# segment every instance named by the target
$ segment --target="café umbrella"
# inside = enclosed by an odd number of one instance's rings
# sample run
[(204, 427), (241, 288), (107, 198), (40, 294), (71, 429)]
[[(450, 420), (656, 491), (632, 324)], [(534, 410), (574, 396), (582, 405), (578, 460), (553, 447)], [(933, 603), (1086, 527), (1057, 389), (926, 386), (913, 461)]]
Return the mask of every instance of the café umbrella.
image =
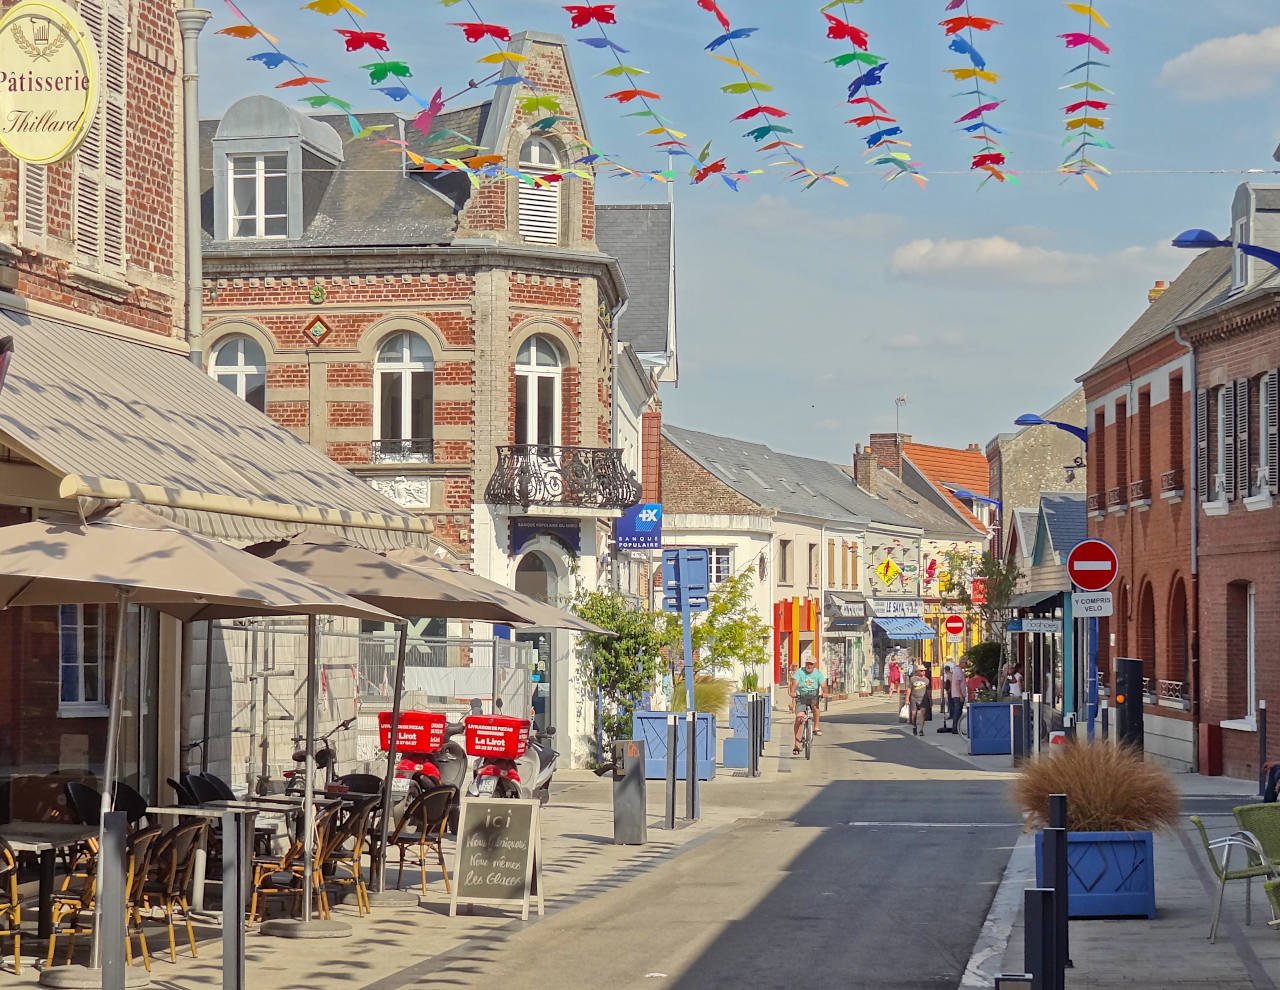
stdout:
[[(317, 614), (400, 622), (396, 616), (187, 529), (137, 505), (122, 505), (89, 521), (59, 522), (39, 521), (0, 528), (0, 608), (62, 604), (113, 603), (119, 604), (104, 763), (103, 811), (110, 810), (116, 769), (123, 688), (125, 610), (130, 603), (152, 608), (186, 621), (269, 615), (308, 615), (311, 626)], [(310, 856), (312, 842), (314, 762), (309, 757), (304, 805), (304, 839)], [(314, 734), (315, 684), (314, 655), (308, 667), (308, 754)], [(309, 889), (304, 900), (304, 919), (310, 912)]]
[[(359, 547), (324, 529), (309, 526), (288, 540), (264, 542), (246, 550), (275, 564), (405, 618), (447, 618), (479, 620), (501, 624), (556, 625), (605, 632), (579, 618), (459, 568), (438, 564), (417, 566)], [(381, 839), (373, 876), (374, 892), (385, 892), (385, 851), (391, 806), (391, 790), (395, 772), (398, 731), (390, 732), (382, 798)], [(401, 627), (392, 699), (391, 725), (399, 727), (404, 681), (408, 629)], [(413, 561), (432, 561), (424, 550), (410, 556)]]

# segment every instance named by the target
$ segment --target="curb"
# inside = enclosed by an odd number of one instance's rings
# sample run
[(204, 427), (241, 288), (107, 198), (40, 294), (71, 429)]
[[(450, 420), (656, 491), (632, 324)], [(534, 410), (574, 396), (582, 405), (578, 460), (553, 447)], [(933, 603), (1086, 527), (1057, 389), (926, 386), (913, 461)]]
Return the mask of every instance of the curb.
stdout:
[(973, 948), (958, 990), (989, 990), (1002, 969), (1014, 925), (1022, 906), (1022, 890), (1033, 885), (1035, 872), (1034, 833), (1023, 832), (1016, 842), (987, 916)]

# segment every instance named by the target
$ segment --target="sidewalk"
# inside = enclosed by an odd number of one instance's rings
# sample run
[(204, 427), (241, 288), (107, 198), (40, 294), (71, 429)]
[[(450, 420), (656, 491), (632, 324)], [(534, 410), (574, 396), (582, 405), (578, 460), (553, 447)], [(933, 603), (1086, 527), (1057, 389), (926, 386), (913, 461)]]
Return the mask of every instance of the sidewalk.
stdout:
[[(1132, 990), (1158, 990), (1183, 987), (1226, 989), (1275, 988), (1280, 981), (1280, 933), (1266, 925), (1271, 915), (1259, 881), (1253, 885), (1253, 924), (1245, 926), (1245, 883), (1228, 883), (1217, 941), (1209, 944), (1207, 935), (1216, 888), (1198, 832), (1185, 816), (1200, 815), (1212, 838), (1234, 830), (1233, 806), (1258, 801), (1252, 781), (1177, 773), (1173, 776), (1182, 798), (1183, 827), (1155, 835), (1157, 917), (1153, 920), (1073, 920), (1070, 925), (1070, 951), (1074, 966), (1066, 972), (1068, 988), (1128, 987)], [(1033, 851), (1030, 833), (1016, 845), (962, 987), (991, 987), (996, 972), (1021, 973), (1023, 964), (1022, 890), (1035, 884)], [(965, 737), (935, 732), (942, 723), (934, 718), (923, 741), (983, 769), (1010, 775), (1012, 762), (1009, 756), (969, 756)]]
[[(701, 783), (702, 818), (694, 824), (683, 823), (685, 791), (682, 781), (677, 792), (677, 829), (663, 830), (664, 796), (662, 781), (647, 782), (648, 840), (645, 846), (613, 846), (612, 781), (581, 769), (557, 772), (550, 802), (542, 811), (543, 877), (547, 916), (627, 882), (717, 835), (742, 818), (759, 816), (768, 797), (767, 779), (777, 774), (781, 760), (776, 740), (787, 731), (774, 724), (774, 740), (761, 762), (762, 778), (751, 780), (719, 767), (714, 781)], [(428, 890), (415, 906), (375, 906), (373, 914), (359, 918), (351, 898), (333, 910), (334, 918), (352, 925), (351, 938), (314, 941), (273, 938), (251, 930), (246, 939), (247, 985), (256, 988), (387, 988), (420, 984), (406, 973), (440, 956), (492, 951), (493, 943), (525, 927), (518, 913), (485, 906), (459, 906), (459, 916), (448, 918), (449, 897), (438, 867), (428, 869)], [(147, 924), (153, 985), (174, 990), (221, 987), (221, 929), (196, 924), (199, 958), (193, 960), (182, 927), (178, 925), (178, 961), (171, 963), (164, 926)], [(42, 961), (48, 945), (34, 935), (35, 904), (27, 897), (21, 976), (15, 975), (8, 963), (0, 970), (0, 989), (38, 985), (37, 957)], [(405, 887), (419, 892), (416, 867), (405, 872)], [(445, 855), (451, 875), (454, 869), (454, 842), (446, 838)], [(58, 938), (55, 962), (63, 962), (66, 938)], [(77, 939), (76, 961), (82, 962), (87, 939)], [(394, 860), (387, 881), (395, 883)], [(534, 905), (529, 924), (538, 921)]]

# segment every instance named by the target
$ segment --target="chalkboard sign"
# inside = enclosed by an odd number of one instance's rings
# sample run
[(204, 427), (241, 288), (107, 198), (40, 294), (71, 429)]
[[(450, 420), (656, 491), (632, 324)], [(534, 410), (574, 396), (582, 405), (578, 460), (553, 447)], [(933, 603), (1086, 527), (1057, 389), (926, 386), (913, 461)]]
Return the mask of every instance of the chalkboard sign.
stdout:
[(453, 887), (449, 914), (454, 917), (458, 902), (511, 906), (514, 902), (521, 904), (522, 918), (527, 921), (531, 896), (537, 896), (538, 915), (543, 915), (539, 818), (540, 802), (536, 800), (495, 799), (491, 800), (463, 799), (460, 813)]

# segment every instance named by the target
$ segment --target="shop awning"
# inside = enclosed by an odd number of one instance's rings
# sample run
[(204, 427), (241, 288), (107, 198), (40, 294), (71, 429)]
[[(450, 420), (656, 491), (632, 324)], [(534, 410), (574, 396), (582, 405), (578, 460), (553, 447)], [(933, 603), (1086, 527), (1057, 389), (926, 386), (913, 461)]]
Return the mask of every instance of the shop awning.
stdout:
[(874, 617), (872, 621), (884, 631), (890, 639), (903, 640), (919, 640), (936, 638), (936, 632), (926, 623), (922, 619), (913, 617), (903, 618)]
[(220, 514), (294, 525), (307, 524), (419, 534), (418, 543), (432, 530), (429, 521), (410, 514), (270, 420), (191, 364), (184, 355), (14, 310), (0, 309), (0, 336), (14, 336), (15, 351), (0, 404), (0, 442), (53, 475), (56, 486), (32, 477), (44, 498), (125, 500), (188, 511), (182, 522), (193, 526), (195, 514)]
[(1010, 600), (1010, 607), (1022, 609), (1032, 609), (1044, 603), (1058, 599), (1063, 593), (1059, 591), (1031, 592), (1012, 596)]
[(824, 614), (829, 620), (828, 629), (833, 631), (848, 630), (860, 630), (865, 626), (868, 612), (865, 596), (857, 592), (835, 592), (829, 591), (824, 593), (823, 608)]

